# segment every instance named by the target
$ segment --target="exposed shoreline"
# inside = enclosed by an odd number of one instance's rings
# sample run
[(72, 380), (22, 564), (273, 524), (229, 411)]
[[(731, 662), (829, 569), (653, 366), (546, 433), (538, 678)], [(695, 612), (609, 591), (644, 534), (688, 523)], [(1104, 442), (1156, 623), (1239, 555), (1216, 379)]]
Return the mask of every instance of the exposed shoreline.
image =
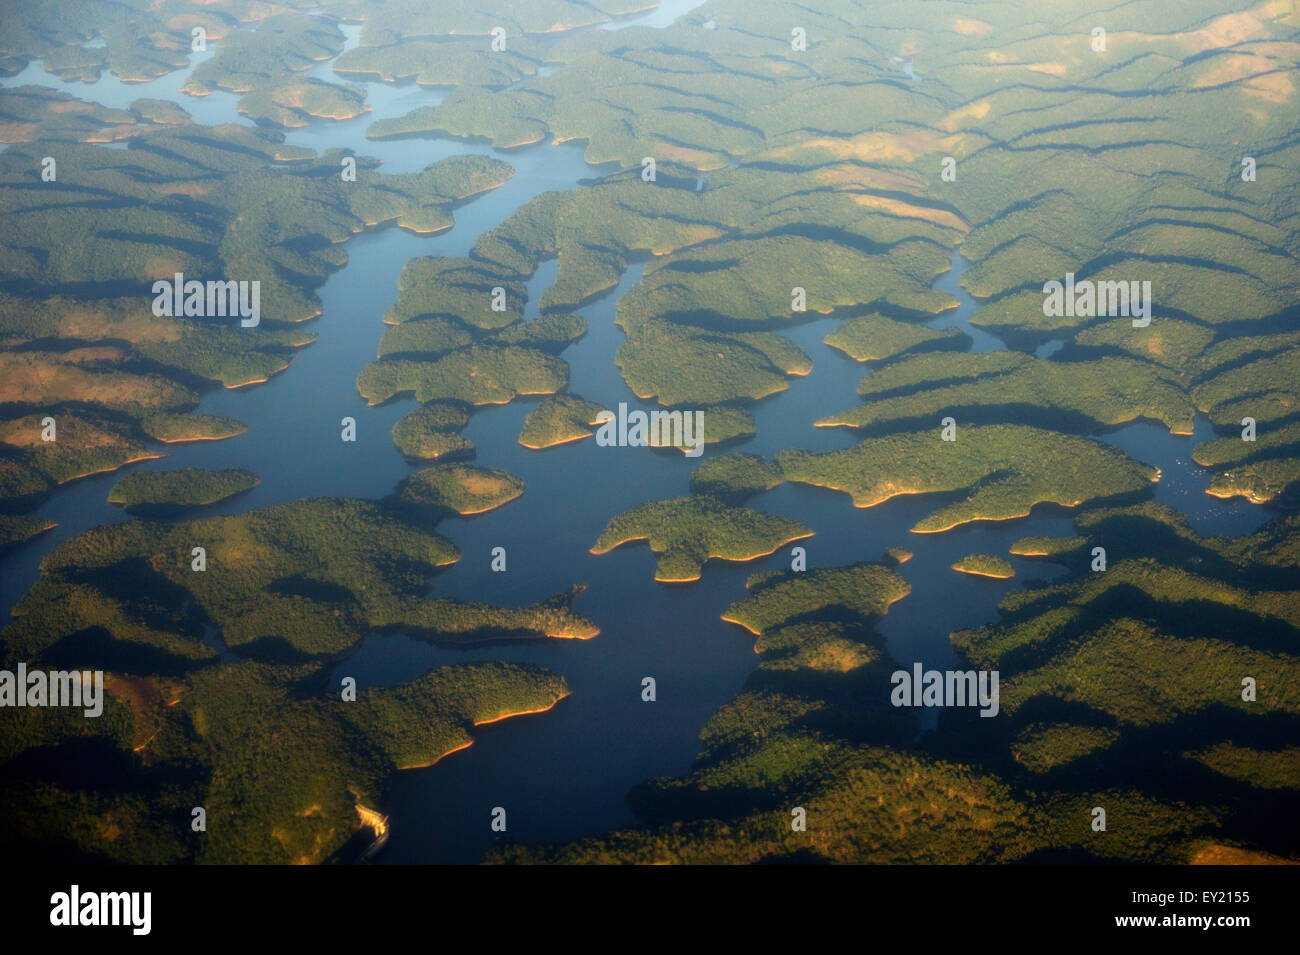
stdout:
[(161, 459), (168, 455), (162, 454), (150, 454), (125, 461), (120, 464), (76, 475), (55, 483), (59, 486), (94, 475), (114, 472), (135, 463)]
[(521, 439), (518, 443), (523, 447), (530, 450), (546, 450), (552, 448), (574, 443), (585, 439), (594, 435), (594, 431), (589, 431), (583, 434), (559, 439), (540, 445), (528, 444)]
[[(726, 611), (719, 616), (723, 621), (740, 626), (754, 636), (758, 637), (762, 635), (762, 631), (755, 630), (747, 624), (742, 621), (729, 616)], [(908, 586), (907, 590), (894, 599), (888, 601), (884, 608), (881, 611), (881, 615), (887, 614), (890, 608), (895, 604), (909, 596), (912, 588)], [(755, 645), (754, 652), (759, 653), (758, 645)]]
[(1000, 580), (1012, 579), (1015, 575), (1014, 572), (1007, 574), (1002, 574), (966, 568), (953, 564), (951, 569), (959, 573), (991, 579)]
[[(814, 536), (815, 531), (808, 532), (791, 537), (779, 543), (770, 550), (743, 557), (729, 557), (711, 552), (704, 561), (716, 559), (726, 560), (736, 562), (744, 562), (771, 555), (788, 544)], [(624, 544), (650, 540), (648, 535), (640, 535), (632, 537), (625, 538), (603, 549), (593, 546), (588, 552), (594, 555), (604, 555)], [(652, 553), (660, 554), (664, 552), (655, 552), (652, 548)], [(699, 580), (699, 576), (691, 579)]]
[[(572, 693), (567, 693), (558, 697), (546, 706), (533, 709), (507, 712), (485, 720), (474, 721), (471, 725), (475, 727), (489, 725), (518, 716), (538, 714), (550, 711), (562, 700), (567, 698)], [(471, 747), (475, 741), (473, 737), (465, 742), (449, 749), (429, 762), (398, 767), (400, 771), (429, 768), (451, 755)]]
[(246, 427), (241, 430), (222, 435), (205, 435), (170, 439), (158, 438), (152, 439), (164, 444), (181, 444), (225, 440), (246, 433), (248, 429)]

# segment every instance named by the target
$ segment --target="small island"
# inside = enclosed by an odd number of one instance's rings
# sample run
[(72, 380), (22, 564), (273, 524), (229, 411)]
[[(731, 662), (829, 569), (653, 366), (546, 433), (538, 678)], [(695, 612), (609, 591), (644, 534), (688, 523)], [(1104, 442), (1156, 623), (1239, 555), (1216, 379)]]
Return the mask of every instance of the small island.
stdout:
[(984, 554), (971, 554), (957, 561), (951, 565), (952, 569), (961, 573), (998, 579), (1008, 579), (1014, 576), (1014, 569), (1010, 562), (1003, 558), (994, 555)]
[(544, 398), (526, 417), (518, 442), (526, 448), (539, 450), (583, 439), (593, 434), (597, 416), (604, 409), (600, 405), (570, 394), (559, 394)]
[(796, 521), (759, 512), (747, 508), (730, 506), (705, 498), (686, 497), (673, 500), (648, 502), (614, 517), (591, 549), (592, 554), (604, 554), (625, 543), (645, 539), (659, 558), (654, 580), (663, 583), (681, 583), (699, 581), (706, 561), (716, 558), (737, 561), (746, 561), (769, 555), (788, 543), (812, 536), (813, 532)]
[(420, 461), (441, 461), (472, 457), (474, 453), (474, 444), (457, 433), (468, 424), (468, 413), (456, 403), (435, 401), (422, 406), (401, 419), (393, 426), (392, 433), (394, 443), (400, 452), (409, 459)]
[(477, 468), (468, 465), (452, 464), (437, 466), (420, 471), (403, 481), (396, 494), (396, 501), (406, 506), (452, 512), (464, 516), (487, 512), (512, 501), (524, 492), (524, 481), (503, 471)]
[(131, 474), (118, 481), (109, 492), (108, 499), (110, 503), (122, 505), (129, 512), (161, 516), (214, 504), (249, 490), (258, 484), (259, 480), (252, 472), (241, 469), (229, 469), (218, 471), (195, 468), (186, 468), (174, 471), (144, 471)]
[(791, 623), (807, 619), (816, 612), (832, 608), (850, 611), (866, 619), (885, 614), (891, 605), (907, 596), (911, 588), (907, 581), (882, 564), (860, 563), (844, 567), (821, 568), (803, 572), (784, 571), (755, 574), (746, 582), (750, 595), (735, 603), (722, 615), (722, 619), (742, 626), (756, 636)]
[(191, 121), (190, 114), (181, 107), (167, 100), (152, 98), (140, 98), (129, 104), (129, 108), (141, 118), (144, 122), (157, 125), (181, 125)]
[(223, 417), (195, 414), (173, 414), (159, 413), (144, 419), (141, 423), (143, 431), (152, 438), (163, 443), (180, 443), (221, 440), (243, 434), (248, 428), (237, 420)]
[(272, 88), (251, 91), (244, 94), (237, 107), (240, 113), (254, 119), (290, 128), (307, 126), (313, 118), (340, 121), (354, 118), (368, 111), (364, 93), (356, 89), (309, 79), (287, 82)]
[(1081, 537), (1028, 536), (1018, 540), (1012, 544), (1009, 551), (1012, 555), (1022, 557), (1050, 557), (1062, 555), (1079, 549), (1087, 542)]

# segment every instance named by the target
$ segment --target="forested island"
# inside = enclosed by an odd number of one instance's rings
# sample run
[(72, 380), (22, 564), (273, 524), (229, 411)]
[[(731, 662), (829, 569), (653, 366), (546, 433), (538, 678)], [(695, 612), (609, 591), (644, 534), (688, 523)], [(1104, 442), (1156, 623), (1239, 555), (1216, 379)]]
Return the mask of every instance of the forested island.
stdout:
[(747, 508), (723, 505), (702, 496), (646, 504), (613, 518), (591, 550), (595, 554), (603, 554), (625, 543), (645, 539), (659, 558), (655, 573), (655, 580), (667, 583), (684, 583), (700, 579), (704, 564), (711, 559), (746, 561), (770, 554), (785, 544), (810, 536), (813, 532), (795, 521), (770, 516)]
[(964, 557), (952, 565), (953, 569), (961, 573), (1000, 579), (1006, 579), (1014, 576), (1014, 568), (1010, 561), (997, 555), (981, 554), (972, 554)]
[(257, 477), (250, 471), (239, 469), (216, 471), (187, 468), (179, 471), (154, 471), (136, 472), (117, 482), (109, 492), (108, 499), (110, 503), (123, 505), (127, 511), (160, 515), (213, 504), (248, 490), (258, 483)]

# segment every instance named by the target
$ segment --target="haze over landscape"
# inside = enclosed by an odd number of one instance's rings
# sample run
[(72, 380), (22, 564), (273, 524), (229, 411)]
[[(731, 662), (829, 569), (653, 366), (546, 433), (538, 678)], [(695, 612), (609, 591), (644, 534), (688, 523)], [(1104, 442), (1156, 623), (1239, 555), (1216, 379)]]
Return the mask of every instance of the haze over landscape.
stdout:
[(1126, 2), (671, 0), (85, 0), (70, 8), (49, 0), (0, 10), (0, 843), (9, 858), (118, 863), (1270, 863), (1300, 860), (1300, 725), (1300, 14), (1285, 0)]

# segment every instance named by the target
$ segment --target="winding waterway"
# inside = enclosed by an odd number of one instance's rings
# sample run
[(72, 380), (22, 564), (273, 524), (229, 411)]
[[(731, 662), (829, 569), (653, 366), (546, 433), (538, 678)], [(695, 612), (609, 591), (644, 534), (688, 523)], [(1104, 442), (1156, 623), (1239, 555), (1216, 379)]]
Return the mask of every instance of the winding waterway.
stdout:
[[(471, 747), (428, 768), (397, 774), (383, 804), (393, 835), (379, 862), (474, 862), (491, 843), (489, 813), (505, 806), (512, 839), (566, 840), (635, 821), (623, 800), (629, 788), (648, 777), (686, 772), (697, 750), (699, 729), (719, 706), (735, 695), (757, 663), (750, 634), (719, 619), (756, 570), (789, 566), (789, 548), (744, 565), (710, 561), (699, 584), (670, 587), (653, 582), (655, 558), (643, 544), (596, 557), (588, 551), (611, 516), (639, 503), (687, 494), (689, 475), (699, 463), (675, 452), (599, 447), (590, 440), (532, 452), (516, 442), (530, 401), (476, 411), (465, 433), (477, 448), (477, 464), (516, 473), (528, 486), (521, 499), (485, 515), (445, 521), (438, 529), (461, 548), (462, 560), (433, 578), (431, 594), (508, 604), (531, 603), (580, 583), (587, 585), (575, 608), (602, 628), (592, 641), (542, 640), (453, 649), (398, 634), (370, 635), (354, 655), (334, 667), (334, 677), (354, 676), (361, 687), (399, 683), (443, 663), (505, 659), (538, 664), (566, 677), (573, 694), (550, 712), (484, 727)], [(447, 155), (468, 152), (499, 156), (516, 169), (511, 181), (458, 207), (451, 231), (424, 237), (391, 227), (368, 231), (347, 242), (348, 263), (321, 287), (322, 315), (307, 326), (320, 337), (263, 386), (207, 392), (198, 410), (238, 418), (250, 429), (232, 440), (169, 447), (167, 457), (145, 468), (245, 467), (262, 478), (256, 489), (209, 510), (227, 514), (313, 496), (382, 497), (413, 469), (391, 444), (390, 427), (416, 405), (409, 398), (371, 409), (356, 393), (355, 376), (376, 353), (383, 312), (395, 300), (400, 269), (413, 256), (466, 254), (477, 238), (541, 191), (572, 188), (607, 171), (586, 165), (581, 144), (543, 145), (505, 152), (449, 140), (365, 141), (368, 123), (438, 101), (439, 92), (418, 87), (367, 83), (370, 112), (354, 121), (315, 124), (289, 133), (287, 141), (317, 149), (344, 147), (383, 159), (385, 171), (413, 171)], [(845, 493), (787, 484), (757, 498), (752, 507), (800, 520), (816, 532), (804, 545), (812, 568), (877, 558), (892, 545), (916, 554), (900, 569), (913, 591), (880, 624), (895, 658), (942, 668), (954, 660), (949, 631), (993, 621), (999, 599), (1022, 580), (1057, 576), (1063, 571), (1050, 563), (1012, 558), (1018, 578), (1000, 582), (954, 573), (950, 563), (974, 551), (1003, 554), (1022, 535), (1071, 535), (1070, 517), (1061, 509), (1039, 508), (1026, 520), (966, 526), (944, 534), (913, 535), (908, 529), (936, 506), (934, 498), (902, 497), (870, 509), (854, 509)], [(822, 343), (837, 321), (822, 318), (784, 331), (813, 359), (814, 371), (755, 407), (758, 436), (725, 448), (769, 456), (789, 446), (828, 450), (854, 444), (851, 430), (814, 428), (813, 421), (853, 405), (864, 367)], [(1207, 496), (1209, 474), (1190, 461), (1191, 448), (1211, 433), (1200, 418), (1195, 437), (1171, 435), (1160, 425), (1140, 421), (1100, 437), (1163, 471), (1154, 496), (1185, 514), (1205, 534), (1248, 533), (1271, 516), (1265, 508)], [(61, 541), (102, 523), (130, 518), (104, 498), (121, 473), (92, 477), (60, 489), (35, 513), (58, 522), (58, 528), (0, 558), (0, 612), (5, 616), (36, 579), (40, 559)], [(581, 309), (590, 331), (562, 354), (571, 366), (571, 391), (613, 409), (620, 400), (641, 408), (612, 361), (623, 335), (613, 323), (615, 304), (639, 279), (644, 264), (635, 264), (610, 293)], [(2, 85), (45, 84), (117, 107), (143, 96), (173, 100), (204, 123), (242, 122), (230, 93), (193, 98), (179, 93), (188, 71), (129, 86), (107, 77), (94, 84), (63, 84), (34, 64)], [(965, 262), (954, 252), (953, 267), (935, 285), (957, 296), (961, 305), (932, 324), (965, 330), (977, 351), (1006, 346), (968, 321), (978, 306), (959, 285)], [(528, 283), (530, 318), (556, 271), (550, 261)], [(359, 422), (356, 444), (339, 441), (339, 420), (348, 415)], [(507, 549), (508, 572), (492, 573), (488, 555), (498, 545)], [(641, 680), (656, 678), (658, 702), (641, 702)], [(359, 28), (344, 28), (351, 46)]]

